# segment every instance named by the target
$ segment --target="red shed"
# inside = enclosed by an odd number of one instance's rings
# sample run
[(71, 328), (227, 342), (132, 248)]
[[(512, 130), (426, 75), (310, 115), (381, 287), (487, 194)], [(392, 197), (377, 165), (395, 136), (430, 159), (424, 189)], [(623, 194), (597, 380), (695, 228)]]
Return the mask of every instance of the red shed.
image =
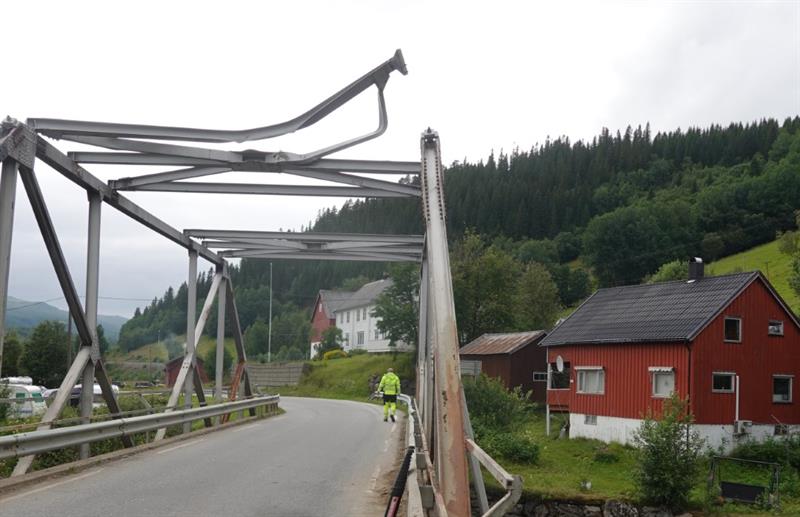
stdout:
[(532, 391), (532, 400), (543, 404), (546, 398), (547, 362), (545, 349), (537, 346), (546, 334), (543, 330), (528, 331), (530, 332), (484, 334), (460, 349), (462, 373), (483, 373), (490, 377), (498, 378), (510, 389), (520, 386), (524, 392)]
[(311, 320), (311, 332), (310, 355), (312, 358), (315, 354), (315, 347), (321, 340), (321, 336), (323, 331), (330, 327), (335, 326), (335, 311), (339, 305), (349, 300), (353, 293), (349, 291), (325, 290), (320, 290), (315, 302)]
[(647, 411), (660, 412), (664, 399), (674, 391), (689, 401), (699, 434), (712, 446), (734, 446), (739, 439), (780, 435), (800, 425), (800, 409), (795, 378), (800, 375), (800, 326), (796, 317), (760, 271), (703, 278), (702, 263), (693, 263), (693, 279), (683, 281), (600, 289), (540, 343), (547, 348), (549, 369), (548, 411), (569, 411), (569, 435), (628, 443)]
[[(183, 362), (184, 356), (178, 356), (166, 363), (165, 368), (165, 383), (168, 388), (174, 385)], [(204, 383), (208, 382), (209, 380), (204, 367), (204, 362), (200, 357), (196, 357), (196, 361), (199, 368), (201, 381)]]

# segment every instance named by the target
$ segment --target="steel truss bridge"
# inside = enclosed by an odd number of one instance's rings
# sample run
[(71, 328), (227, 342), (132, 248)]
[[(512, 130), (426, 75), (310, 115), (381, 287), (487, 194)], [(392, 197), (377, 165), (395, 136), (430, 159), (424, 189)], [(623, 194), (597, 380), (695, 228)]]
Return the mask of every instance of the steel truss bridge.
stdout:
[[(419, 331), (416, 400), (410, 400), (408, 442), (415, 449), (407, 484), (408, 515), (448, 517), (470, 516), (470, 478), (483, 515), (501, 515), (517, 502), (521, 489), (520, 479), (507, 473), (474, 443), (460, 378), (457, 334), (446, 231), (442, 165), (438, 133), (429, 129), (421, 134), (421, 162), (332, 159), (327, 156), (383, 135), (388, 124), (384, 90), (393, 72), (408, 73), (399, 49), (391, 58), (299, 116), (274, 125), (234, 131), (36, 118), (23, 122), (6, 117), (0, 130), (0, 316), (6, 309), (17, 181), (21, 180), (82, 344), (37, 430), (0, 439), (0, 458), (20, 456), (13, 477), (26, 474), (36, 453), (80, 443), (80, 458), (88, 458), (90, 441), (119, 435), (127, 448), (133, 445), (129, 432), (157, 428), (156, 441), (164, 438), (166, 426), (180, 422), (189, 433), (192, 420), (204, 419), (206, 426), (214, 425), (210, 417), (235, 410), (249, 410), (253, 416), (259, 404), (270, 407), (273, 398), (250, 403), (254, 397), (227, 258), (412, 262), (421, 264)], [(100, 353), (96, 334), (101, 213), (104, 203), (188, 250), (188, 301), (185, 357), (164, 414), (123, 419)], [(144, 191), (381, 198), (386, 197), (422, 197), (426, 235), (349, 234), (218, 229), (176, 229), (125, 197), (123, 191)], [(204, 143), (224, 144), (266, 140), (310, 127), (373, 86), (377, 92), (378, 126), (372, 132), (305, 153), (253, 150), (235, 151), (202, 147)], [(85, 305), (81, 302), (36, 176), (42, 162), (88, 192), (88, 237)], [(71, 428), (69, 437), (51, 427), (68, 402), (71, 390), (78, 382), (88, 386), (99, 383), (105, 402), (118, 425), (91, 424), (93, 390), (81, 390), (80, 411), (83, 424)], [(217, 356), (214, 397), (217, 405), (207, 407), (196, 359), (196, 348), (216, 298), (218, 302)], [(216, 177), (232, 171), (279, 173), (329, 182), (324, 186), (213, 182)], [(175, 170), (132, 176), (103, 182), (85, 168), (95, 164), (129, 165), (138, 167), (167, 166)], [(226, 403), (222, 401), (223, 345), (226, 315), (234, 338), (238, 360)], [(215, 274), (200, 314), (196, 314), (198, 256), (215, 264)], [(481, 471), (481, 464), (507, 489), (507, 495), (490, 508), (487, 502)], [(373, 178), (377, 175), (420, 175), (419, 186)], [(52, 140), (93, 146), (96, 151), (62, 152)], [(0, 317), (0, 372), (5, 319)], [(193, 393), (199, 398), (200, 408), (191, 408)], [(178, 407), (180, 394), (184, 393), (184, 408)], [(234, 401), (241, 391), (244, 400)], [(210, 181), (182, 181), (198, 178)]]

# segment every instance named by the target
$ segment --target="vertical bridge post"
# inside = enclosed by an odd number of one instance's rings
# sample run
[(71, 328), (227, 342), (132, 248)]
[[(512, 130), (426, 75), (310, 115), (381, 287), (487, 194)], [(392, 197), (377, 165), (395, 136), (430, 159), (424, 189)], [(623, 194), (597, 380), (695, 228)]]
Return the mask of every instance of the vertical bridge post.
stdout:
[(421, 175), (424, 211), (426, 222), (426, 253), (429, 269), (429, 294), (433, 309), (432, 337), (435, 343), (434, 358), (435, 391), (434, 395), (436, 412), (435, 427), (435, 459), (438, 487), (447, 510), (448, 517), (470, 517), (470, 500), (465, 440), (463, 390), (460, 377), (459, 350), (446, 229), (442, 169), (438, 134), (428, 129), (421, 137), (422, 169)]

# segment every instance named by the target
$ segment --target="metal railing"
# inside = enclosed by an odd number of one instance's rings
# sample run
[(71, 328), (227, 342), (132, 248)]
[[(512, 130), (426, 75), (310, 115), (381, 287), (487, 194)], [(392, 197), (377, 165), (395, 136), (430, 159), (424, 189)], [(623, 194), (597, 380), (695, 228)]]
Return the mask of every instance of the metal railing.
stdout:
[[(408, 405), (408, 418), (407, 445), (415, 449), (415, 458), (408, 472), (407, 483), (407, 517), (447, 517), (447, 511), (443, 500), (435, 487), (435, 471), (430, 460), (424, 432), (417, 411), (414, 399), (406, 395), (400, 395), (399, 398)], [(468, 454), (475, 458), (498, 482), (506, 490), (506, 494), (486, 511), (481, 517), (502, 517), (516, 505), (522, 495), (522, 481), (520, 477), (509, 473), (470, 438), (465, 438), (465, 447)]]
[(74, 426), (28, 432), (0, 437), (0, 459), (26, 456), (108, 439), (126, 437), (175, 425), (187, 424), (196, 420), (207, 419), (239, 411), (264, 407), (270, 412), (277, 408), (280, 396), (257, 397), (231, 402), (184, 410), (125, 418)]

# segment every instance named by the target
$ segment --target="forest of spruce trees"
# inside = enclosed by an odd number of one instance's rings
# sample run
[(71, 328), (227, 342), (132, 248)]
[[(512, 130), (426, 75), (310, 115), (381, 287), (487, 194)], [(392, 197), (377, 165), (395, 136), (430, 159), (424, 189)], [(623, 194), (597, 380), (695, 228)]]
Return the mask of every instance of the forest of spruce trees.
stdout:
[[(589, 142), (561, 137), (526, 150), (492, 153), (485, 162), (456, 161), (446, 168), (445, 185), (449, 238), (457, 242), (467, 231), (480, 234), (484, 240), (513, 253), (520, 261), (547, 264), (565, 307), (575, 303), (590, 290), (586, 280), (590, 275), (601, 285), (619, 285), (639, 282), (665, 262), (694, 255), (710, 260), (774, 239), (777, 232), (794, 227), (794, 211), (800, 207), (800, 116), (780, 122), (773, 119), (652, 134), (648, 125), (614, 133), (605, 129)], [(273, 342), (299, 352), (306, 349), (308, 331), (296, 328), (308, 311), (319, 289), (337, 287), (356, 276), (371, 280), (386, 273), (386, 264), (285, 261), (274, 261), (275, 327)], [(423, 222), (418, 199), (369, 199), (346, 202), (342, 207), (323, 210), (312, 225), (313, 232), (423, 233)], [(123, 326), (118, 344), (125, 351), (155, 340), (157, 332), (184, 333), (186, 293), (184, 284), (176, 292), (171, 288)], [(246, 259), (231, 270), (243, 329), (268, 316), (269, 262)], [(207, 291), (211, 277), (203, 274), (198, 293)], [(213, 317), (206, 332), (215, 333)]]

